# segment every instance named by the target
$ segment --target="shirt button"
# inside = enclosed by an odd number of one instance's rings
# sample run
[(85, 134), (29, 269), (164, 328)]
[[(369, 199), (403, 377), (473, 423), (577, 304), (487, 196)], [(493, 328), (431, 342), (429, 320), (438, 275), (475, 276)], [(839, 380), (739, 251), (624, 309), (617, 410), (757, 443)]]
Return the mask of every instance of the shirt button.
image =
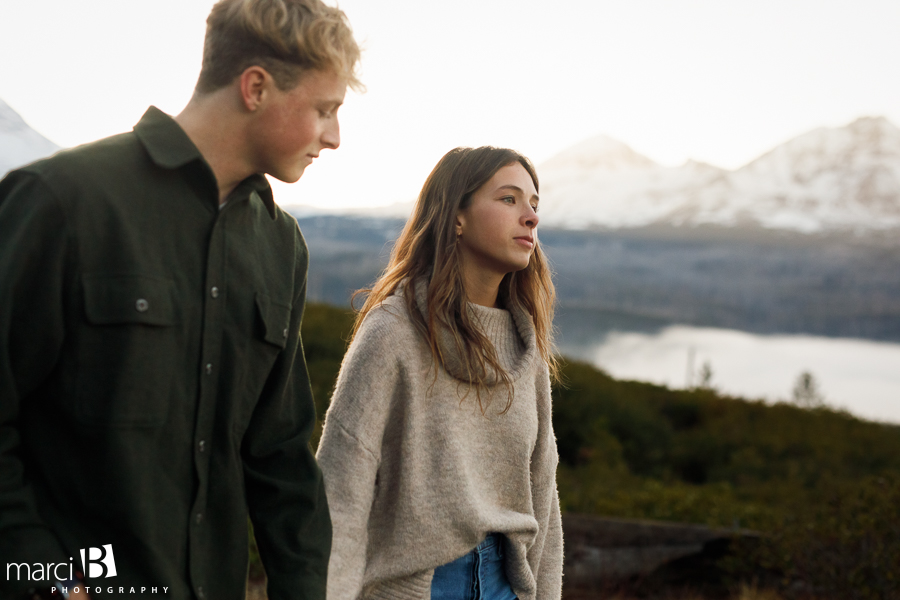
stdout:
[(219, 294), (219, 290), (217, 287), (213, 286), (210, 291), (211, 297), (215, 299), (216, 298), (218, 298)]
[(200, 440), (198, 444), (198, 448), (199, 452), (203, 453), (205, 451), (205, 447), (206, 443), (205, 440)]
[(203, 513), (197, 513), (197, 514), (195, 518), (196, 524), (199, 525), (202, 523), (203, 519)]
[(149, 302), (145, 299), (141, 298), (136, 301), (135, 307), (138, 312), (146, 312), (149, 308)]
[(205, 373), (208, 375), (212, 373), (213, 365), (210, 363), (208, 363), (205, 367)]
[(286, 339), (288, 336), (289, 331), (286, 327), (283, 331), (283, 337)]
[(202, 599), (205, 598), (205, 593), (202, 586), (198, 586), (197, 590), (197, 594), (198, 598)]

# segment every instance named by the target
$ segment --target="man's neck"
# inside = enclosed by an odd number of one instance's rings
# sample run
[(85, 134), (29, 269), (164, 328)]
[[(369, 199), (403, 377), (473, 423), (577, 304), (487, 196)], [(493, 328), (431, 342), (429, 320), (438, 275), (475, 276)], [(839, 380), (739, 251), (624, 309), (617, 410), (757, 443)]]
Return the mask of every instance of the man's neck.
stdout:
[(232, 107), (227, 94), (228, 88), (204, 95), (195, 94), (184, 110), (174, 118), (198, 149), (211, 168), (217, 182), (220, 204), (224, 203), (226, 198), (242, 180), (254, 173), (253, 167), (244, 159), (242, 120), (238, 117), (237, 107)]

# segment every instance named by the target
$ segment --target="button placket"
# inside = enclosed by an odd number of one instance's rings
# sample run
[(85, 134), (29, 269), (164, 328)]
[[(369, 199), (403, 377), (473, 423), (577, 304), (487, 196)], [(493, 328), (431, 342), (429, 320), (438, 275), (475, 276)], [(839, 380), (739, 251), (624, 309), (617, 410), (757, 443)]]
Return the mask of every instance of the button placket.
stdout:
[[(199, 483), (193, 503), (190, 524), (192, 540), (206, 540), (214, 523), (210, 521), (208, 526), (206, 516), (210, 462), (213, 458), (212, 444), (215, 440), (213, 429), (213, 420), (217, 389), (221, 373), (218, 369), (221, 359), (222, 321), (225, 308), (224, 245), (221, 213), (209, 241), (207, 257), (207, 275), (202, 293), (202, 334), (200, 348), (200, 358), (199, 393), (194, 431), (194, 466)], [(202, 600), (209, 595), (202, 586), (196, 585), (196, 597)], [(194, 583), (203, 581), (193, 572)], [(193, 548), (203, 547), (201, 542)]]

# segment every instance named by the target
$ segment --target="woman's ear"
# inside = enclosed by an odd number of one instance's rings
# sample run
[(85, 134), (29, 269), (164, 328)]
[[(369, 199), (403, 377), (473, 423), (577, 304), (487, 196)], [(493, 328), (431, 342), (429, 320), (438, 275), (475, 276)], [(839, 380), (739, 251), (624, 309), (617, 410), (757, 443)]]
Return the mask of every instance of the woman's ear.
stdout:
[(464, 224), (464, 218), (462, 214), (458, 211), (456, 218), (456, 224), (455, 226), (456, 236), (459, 237), (462, 235)]

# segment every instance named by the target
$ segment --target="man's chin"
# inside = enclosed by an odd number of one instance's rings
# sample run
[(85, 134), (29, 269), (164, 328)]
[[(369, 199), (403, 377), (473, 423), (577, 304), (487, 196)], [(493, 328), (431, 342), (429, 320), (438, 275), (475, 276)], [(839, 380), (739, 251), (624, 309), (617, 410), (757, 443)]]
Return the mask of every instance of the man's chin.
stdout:
[(288, 173), (269, 173), (267, 174), (276, 179), (285, 183), (295, 183), (301, 178), (305, 171), (305, 166)]

